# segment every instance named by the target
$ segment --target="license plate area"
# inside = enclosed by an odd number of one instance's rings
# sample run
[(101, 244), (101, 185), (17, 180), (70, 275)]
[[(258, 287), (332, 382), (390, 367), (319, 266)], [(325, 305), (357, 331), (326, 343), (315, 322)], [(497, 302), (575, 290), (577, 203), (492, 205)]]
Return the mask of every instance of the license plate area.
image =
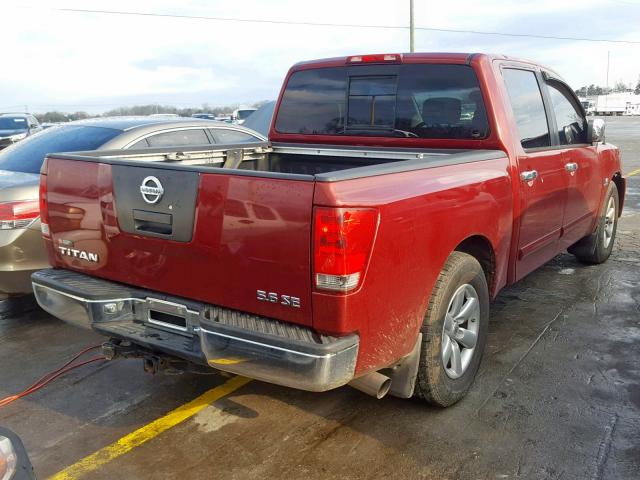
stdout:
[(154, 310), (149, 310), (149, 322), (152, 323), (157, 324), (171, 328), (176, 328), (185, 331), (187, 330), (187, 319), (183, 317), (176, 315), (158, 311)]
[(180, 333), (189, 334), (193, 332), (193, 319), (198, 317), (198, 312), (189, 310), (185, 305), (158, 299), (147, 298), (144, 318), (145, 322), (153, 326)]

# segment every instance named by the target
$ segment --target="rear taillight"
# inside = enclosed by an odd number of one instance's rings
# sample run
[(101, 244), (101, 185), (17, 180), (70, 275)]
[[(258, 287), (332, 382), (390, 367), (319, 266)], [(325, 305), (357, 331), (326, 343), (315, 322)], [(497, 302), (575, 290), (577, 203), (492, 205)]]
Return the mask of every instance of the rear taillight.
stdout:
[(355, 289), (360, 285), (366, 268), (378, 224), (378, 211), (373, 209), (315, 207), (314, 213), (314, 282), (317, 289), (345, 292)]
[(38, 200), (24, 200), (26, 201), (5, 202), (0, 204), (0, 230), (9, 230), (21, 228), (25, 228), (31, 224), (39, 215), (39, 204)]
[[(41, 221), (41, 229), (43, 236), (48, 237), (50, 236), (49, 220), (49, 216), (47, 200), (47, 175), (41, 173), (40, 177), (39, 198), (39, 206)], [(43, 170), (46, 169), (46, 159), (45, 161), (45, 165), (43, 165)]]

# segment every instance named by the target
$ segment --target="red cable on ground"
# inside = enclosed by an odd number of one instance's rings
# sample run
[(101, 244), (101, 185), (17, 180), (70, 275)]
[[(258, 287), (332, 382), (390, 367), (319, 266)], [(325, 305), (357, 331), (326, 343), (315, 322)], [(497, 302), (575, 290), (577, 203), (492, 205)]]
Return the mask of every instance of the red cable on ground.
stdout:
[(68, 361), (63, 365), (57, 369), (45, 375), (38, 380), (30, 387), (25, 390), (28, 390), (34, 387), (40, 383), (44, 381), (50, 376), (65, 368), (69, 365), (74, 361), (84, 354), (90, 351), (101, 347), (101, 345), (93, 345), (95, 346), (88, 347), (84, 349), (75, 355)]
[(78, 353), (63, 365), (57, 369), (50, 372), (39, 379), (33, 384), (22, 392), (2, 399), (0, 399), (0, 408), (4, 407), (17, 400), (39, 390), (60, 376), (76, 368), (101, 360), (105, 360), (104, 356), (97, 357), (72, 365), (72, 363), (84, 354), (90, 351), (101, 347), (101, 345), (95, 345), (84, 349)]

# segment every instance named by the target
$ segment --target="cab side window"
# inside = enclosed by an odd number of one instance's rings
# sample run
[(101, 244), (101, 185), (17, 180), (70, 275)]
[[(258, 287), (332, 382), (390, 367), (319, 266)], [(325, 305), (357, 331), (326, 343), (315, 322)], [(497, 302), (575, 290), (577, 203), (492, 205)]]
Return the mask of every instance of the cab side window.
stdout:
[(587, 135), (586, 120), (578, 108), (571, 102), (570, 98), (561, 85), (557, 85), (550, 83), (548, 89), (552, 104), (558, 132), (559, 142), (561, 145), (582, 144), (587, 143)]
[(540, 89), (534, 71), (515, 69), (503, 69), (503, 75), (516, 121), (517, 128), (522, 147), (526, 149), (550, 146), (550, 134), (544, 105)]

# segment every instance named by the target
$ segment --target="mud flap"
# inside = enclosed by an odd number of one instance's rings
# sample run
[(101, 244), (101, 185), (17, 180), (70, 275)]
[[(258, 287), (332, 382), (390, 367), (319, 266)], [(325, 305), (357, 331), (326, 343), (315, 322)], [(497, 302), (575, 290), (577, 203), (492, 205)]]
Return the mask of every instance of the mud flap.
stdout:
[(422, 333), (419, 333), (413, 349), (410, 354), (402, 358), (398, 364), (393, 368), (389, 376), (392, 380), (390, 389), (388, 393), (393, 396), (407, 399), (413, 396), (419, 365), (420, 354), (422, 341)]

